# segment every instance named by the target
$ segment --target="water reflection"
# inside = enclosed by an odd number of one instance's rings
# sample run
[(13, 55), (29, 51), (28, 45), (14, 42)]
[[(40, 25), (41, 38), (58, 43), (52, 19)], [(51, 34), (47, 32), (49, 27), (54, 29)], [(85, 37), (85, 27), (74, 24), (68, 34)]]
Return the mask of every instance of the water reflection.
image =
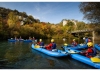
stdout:
[[(10, 62), (14, 62), (18, 61), (18, 59), (24, 56), (24, 54), (29, 52), (31, 50), (29, 49), (31, 44), (28, 44), (26, 47), (26, 44), (21, 43), (23, 42), (10, 42), (7, 44), (11, 44), (9, 45), (11, 46), (6, 49), (6, 53), (5, 53), (4, 57), (10, 61)], [(28, 45), (29, 45), (29, 46), (28, 47)]]
[(53, 67), (55, 62), (57, 59), (54, 58), (42, 53), (37, 51), (33, 49), (32, 48), (32, 53), (36, 55), (36, 57), (42, 58), (46, 61), (47, 61), (48, 64)]

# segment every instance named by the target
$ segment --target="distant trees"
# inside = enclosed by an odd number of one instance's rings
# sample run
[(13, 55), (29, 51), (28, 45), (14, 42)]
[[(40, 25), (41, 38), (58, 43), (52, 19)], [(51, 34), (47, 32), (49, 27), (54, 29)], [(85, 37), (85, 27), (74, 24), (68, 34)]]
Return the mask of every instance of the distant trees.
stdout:
[(85, 25), (85, 23), (83, 22), (77, 22), (76, 26), (76, 30), (82, 30), (86, 28)]
[(7, 20), (9, 27), (10, 28), (14, 28), (15, 27), (18, 20), (18, 16), (15, 15), (14, 12), (10, 12), (8, 15), (8, 22)]
[[(29, 36), (32, 37), (34, 36), (36, 38), (63, 38), (63, 37), (67, 38), (72, 37), (70, 38), (74, 37), (70, 34), (66, 32), (70, 32), (76, 30), (81, 30), (85, 28), (92, 28), (96, 25), (93, 25), (90, 27), (91, 24), (88, 25), (83, 22), (79, 22), (75, 20), (68, 20), (64, 19), (58, 24), (52, 24), (48, 22), (40, 22), (40, 20), (39, 19), (35, 19), (32, 15), (28, 15), (24, 12), (18, 12), (17, 10), (13, 10), (7, 9), (0, 7), (0, 39), (4, 38), (5, 39), (10, 38), (15, 36), (19, 37), (20, 36), (23, 38), (28, 38)], [(67, 21), (67, 24), (65, 25), (63, 25), (63, 20)]]
[(82, 11), (84, 15), (84, 19), (85, 18), (91, 22), (94, 23), (98, 23), (96, 24), (100, 23), (100, 2), (82, 2), (79, 6), (81, 13)]

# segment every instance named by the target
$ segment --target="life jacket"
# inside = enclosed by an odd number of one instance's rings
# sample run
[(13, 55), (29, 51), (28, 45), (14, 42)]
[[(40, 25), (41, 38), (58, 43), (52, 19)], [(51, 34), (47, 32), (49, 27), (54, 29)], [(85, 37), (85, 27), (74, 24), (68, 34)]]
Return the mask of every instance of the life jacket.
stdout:
[(44, 43), (42, 42), (41, 41), (39, 45), (41, 46), (44, 46)]
[(78, 44), (76, 42), (72, 42), (72, 45), (76, 46)]
[(86, 45), (88, 42), (88, 38), (85, 39)]
[(50, 48), (55, 49), (56, 49), (56, 43), (52, 43), (52, 47)]
[(92, 53), (88, 53), (88, 56), (93, 56), (91, 57), (96, 56), (97, 53), (95, 48), (90, 48), (92, 49)]
[(51, 43), (48, 45), (44, 47), (48, 50), (52, 50), (51, 46), (52, 48), (52, 43)]

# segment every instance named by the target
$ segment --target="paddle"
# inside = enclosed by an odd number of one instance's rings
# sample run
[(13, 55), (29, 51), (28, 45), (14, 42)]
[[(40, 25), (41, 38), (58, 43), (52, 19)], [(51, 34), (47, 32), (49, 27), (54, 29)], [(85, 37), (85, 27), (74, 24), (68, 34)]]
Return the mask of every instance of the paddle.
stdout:
[(33, 46), (36, 48), (40, 48), (40, 46), (38, 45)]
[(99, 63), (100, 61), (100, 56), (97, 56), (90, 58), (92, 62)]
[(68, 53), (73, 54), (77, 54), (82, 52), (80, 51), (76, 51), (68, 49), (67, 48), (68, 52)]
[(46, 47), (44, 46), (35, 45), (34, 48), (37, 48)]
[(81, 52), (69, 51), (67, 52), (71, 54), (77, 54)]

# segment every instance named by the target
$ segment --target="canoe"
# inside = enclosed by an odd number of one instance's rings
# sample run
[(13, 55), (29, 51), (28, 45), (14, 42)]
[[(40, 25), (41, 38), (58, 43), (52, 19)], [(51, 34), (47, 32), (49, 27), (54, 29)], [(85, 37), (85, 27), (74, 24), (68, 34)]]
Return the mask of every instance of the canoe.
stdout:
[(63, 48), (69, 48), (78, 50), (83, 49), (87, 49), (89, 47), (85, 44), (78, 44), (77, 46), (67, 45), (68, 46), (63, 46)]
[(97, 44), (95, 44), (94, 47), (98, 50), (100, 51), (100, 46)]
[[(79, 52), (81, 51), (79, 50), (71, 49), (69, 50), (65, 48), (66, 53), (67, 52), (71, 54), (70, 55), (71, 57), (72, 58), (79, 61), (91, 66), (96, 68), (100, 69), (100, 63), (91, 62), (93, 61), (89, 58), (85, 56), (78, 53)], [(71, 52), (69, 51), (74, 51), (76, 53), (70, 53)]]
[(22, 40), (25, 42), (32, 42), (34, 40)]
[(64, 51), (60, 50), (57, 49), (57, 51), (53, 51), (47, 50), (43, 48), (38, 47), (40, 48), (36, 48), (34, 44), (33, 43), (31, 47), (33, 48), (31, 49), (34, 49), (47, 55), (54, 57), (61, 57), (68, 56), (68, 53)]

